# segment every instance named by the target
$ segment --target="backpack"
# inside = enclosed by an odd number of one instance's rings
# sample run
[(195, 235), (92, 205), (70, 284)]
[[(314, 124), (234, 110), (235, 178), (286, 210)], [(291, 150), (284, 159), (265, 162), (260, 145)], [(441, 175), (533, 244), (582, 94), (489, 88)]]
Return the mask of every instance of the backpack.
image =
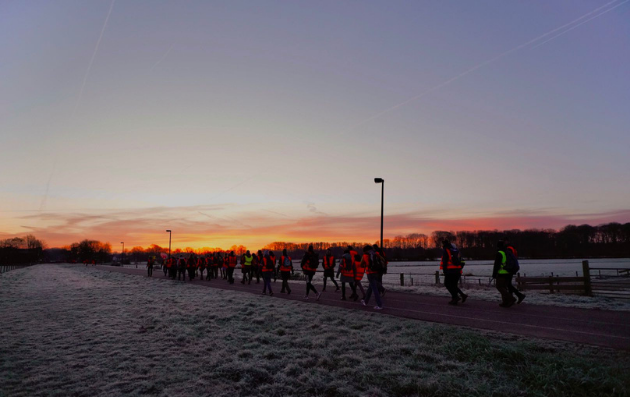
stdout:
[(465, 264), (461, 259), (461, 255), (458, 249), (456, 248), (451, 248), (450, 251), (451, 249), (452, 258), (451, 258), (453, 265), (463, 268)]
[(265, 259), (265, 268), (269, 270), (274, 270), (275, 268), (275, 260), (271, 258), (273, 258), (274, 257), (269, 257)]
[(508, 271), (511, 274), (515, 274), (520, 270), (520, 266), (518, 260), (511, 250), (510, 251), (509, 249), (504, 251), (506, 256), (506, 262), (504, 266), (504, 270)]
[(371, 271), (377, 272), (381, 272), (385, 270), (386, 266), (384, 258), (380, 255), (373, 252), (369, 255), (369, 260), (368, 269)]
[(318, 253), (314, 253), (310, 258), (309, 263), (310, 268), (313, 269), (317, 269), (319, 265), (319, 255)]

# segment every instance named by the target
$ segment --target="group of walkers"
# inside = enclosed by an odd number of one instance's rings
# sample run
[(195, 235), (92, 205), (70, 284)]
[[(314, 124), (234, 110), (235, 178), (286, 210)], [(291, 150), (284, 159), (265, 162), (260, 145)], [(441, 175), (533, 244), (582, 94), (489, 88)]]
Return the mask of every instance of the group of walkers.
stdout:
[[(497, 252), (494, 263), (492, 278), (496, 280), (496, 287), (501, 295), (502, 301), (499, 305), (506, 308), (515, 304), (519, 304), (525, 299), (525, 295), (512, 285), (512, 279), (519, 269), (517, 250), (506, 240), (497, 241)], [(452, 299), (447, 303), (451, 305), (457, 305), (460, 300), (463, 304), (468, 297), (459, 287), (459, 283), (465, 262), (462, 260), (459, 252), (455, 245), (450, 243), (448, 240), (444, 240), (442, 245), (443, 247), (443, 255), (440, 264), (440, 270), (442, 270), (444, 275), (444, 285), (450, 294)]]
[[(168, 257), (162, 267), (164, 274), (174, 280), (193, 280), (197, 278), (208, 281), (221, 278), (231, 284), (235, 282), (234, 272), (239, 264), (242, 273), (241, 284), (250, 284), (255, 277), (257, 285), (263, 279), (263, 294), (273, 296), (271, 281), (276, 281), (279, 275), (282, 281), (281, 293), (291, 294), (290, 278), (295, 272), (292, 259), (284, 249), (278, 258), (272, 250), (259, 250), (253, 254), (248, 250), (242, 256), (237, 256), (234, 251), (225, 254), (218, 252), (201, 255), (190, 254), (187, 258), (183, 255)], [(381, 310), (383, 306), (381, 297), (386, 293), (381, 280), (387, 269), (387, 261), (383, 252), (377, 245), (363, 247), (361, 256), (351, 245), (345, 249), (341, 258), (335, 258), (330, 249), (327, 250), (322, 260), (324, 278), (322, 291), (318, 291), (312, 281), (320, 265), (319, 254), (315, 252), (311, 244), (299, 264), (306, 283), (305, 299), (309, 300), (311, 291), (318, 301), (322, 292), (326, 291), (328, 279), (336, 287), (335, 291), (341, 291), (341, 300), (358, 300), (361, 292), (361, 303), (367, 307), (373, 294), (376, 302), (375, 310)], [(152, 276), (155, 258), (151, 257), (147, 263), (148, 276)], [(367, 290), (363, 287), (362, 281), (367, 274), (368, 284)], [(346, 297), (346, 285), (351, 289), (351, 294)], [(341, 287), (335, 278), (339, 279)]]
[[(362, 304), (367, 307), (373, 294), (376, 302), (375, 310), (383, 309), (382, 297), (386, 293), (381, 280), (387, 272), (387, 262), (384, 252), (377, 244), (364, 246), (360, 255), (352, 246), (348, 246), (338, 260), (328, 248), (322, 260), (323, 272), (323, 288), (319, 293), (312, 281), (320, 265), (319, 256), (311, 245), (299, 263), (307, 285), (304, 299), (308, 300), (312, 291), (317, 301), (326, 289), (328, 279), (334, 284), (336, 292), (341, 290), (341, 300), (358, 300), (360, 291)], [(203, 280), (224, 279), (230, 284), (235, 283), (234, 273), (239, 263), (242, 273), (241, 284), (250, 284), (255, 277), (257, 285), (263, 279), (263, 294), (273, 296), (271, 280), (276, 281), (279, 275), (282, 281), (281, 293), (291, 294), (290, 279), (294, 272), (293, 260), (284, 249), (278, 259), (272, 250), (259, 250), (252, 255), (249, 250), (239, 257), (232, 251), (228, 253), (216, 252), (212, 254), (200, 255), (191, 254), (187, 259), (184, 255), (167, 258), (163, 267), (164, 275), (174, 279), (185, 281), (187, 274), (190, 281), (196, 278)], [(519, 269), (516, 249), (506, 241), (499, 241), (497, 245), (498, 251), (495, 259), (492, 277), (496, 280), (496, 287), (502, 298), (501, 307), (509, 307), (516, 303), (520, 304), (526, 296), (512, 285), (512, 277)], [(444, 285), (451, 295), (450, 305), (466, 302), (468, 296), (458, 286), (465, 264), (456, 246), (445, 239), (442, 244), (443, 252), (440, 268), (444, 275)], [(150, 257), (147, 263), (148, 276), (152, 276), (155, 257)], [(367, 290), (363, 287), (362, 281), (367, 274), (368, 283)], [(351, 294), (347, 296), (347, 286), (351, 289)], [(341, 289), (336, 279), (341, 283)]]

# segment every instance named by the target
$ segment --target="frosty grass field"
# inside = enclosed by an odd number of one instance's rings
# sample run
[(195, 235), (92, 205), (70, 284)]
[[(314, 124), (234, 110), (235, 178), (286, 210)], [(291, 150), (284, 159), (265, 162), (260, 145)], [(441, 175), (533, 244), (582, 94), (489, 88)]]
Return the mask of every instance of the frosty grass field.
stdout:
[(304, 303), (98, 270), (74, 265), (40, 265), (3, 274), (0, 278), (0, 396), (59, 396), (152, 395), (170, 396), (223, 395), (303, 396), (307, 395), (380, 396), (392, 395), (477, 396), (624, 396), (630, 394), (630, 353), (560, 342), (539, 340), (390, 317), (383, 313), (354, 312), (310, 302)]

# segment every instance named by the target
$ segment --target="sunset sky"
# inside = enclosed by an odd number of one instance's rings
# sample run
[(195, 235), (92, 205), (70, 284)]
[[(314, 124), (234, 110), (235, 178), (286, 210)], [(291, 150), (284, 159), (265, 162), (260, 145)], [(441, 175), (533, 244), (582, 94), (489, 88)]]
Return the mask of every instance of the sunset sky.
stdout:
[(385, 178), (385, 236), (439, 230), (558, 228), (570, 223), (630, 222), (630, 0), (482, 1), (33, 1), (3, 0), (0, 7), (0, 238), (33, 233), (54, 248), (87, 238), (128, 246), (168, 245), (167, 229), (173, 229), (173, 247), (227, 247), (238, 243), (254, 249), (273, 241), (377, 241), (380, 222), (380, 189), (373, 177)]

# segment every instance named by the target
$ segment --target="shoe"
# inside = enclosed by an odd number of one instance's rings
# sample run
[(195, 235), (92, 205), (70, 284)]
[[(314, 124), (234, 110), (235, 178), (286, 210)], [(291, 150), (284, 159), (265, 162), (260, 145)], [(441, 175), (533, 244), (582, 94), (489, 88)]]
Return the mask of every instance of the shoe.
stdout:
[(324, 288), (323, 287), (322, 292), (325, 292), (327, 290)]
[(366, 306), (366, 304), (365, 300), (361, 299), (361, 304), (364, 306)]
[(317, 294), (317, 297), (316, 299), (318, 302), (321, 296), (321, 292)]
[(520, 297), (519, 295), (517, 302), (515, 303), (519, 304), (524, 300), (526, 296), (522, 294), (521, 295)]
[(468, 297), (468, 295), (466, 294), (462, 294), (461, 298), (461, 302), (464, 303)]
[(269, 296), (273, 296), (274, 295), (272, 291), (269, 295)]
[(354, 300), (356, 302), (358, 299), (358, 295), (354, 295), (356, 296), (353, 298), (353, 302)]
[(286, 292), (283, 290), (282, 290), (279, 292), (283, 294)]
[(458, 301), (459, 300), (452, 300), (447, 303), (450, 305), (457, 305)]
[(381, 306), (375, 306), (374, 309), (377, 310), (381, 310), (384, 308)]
[(304, 298), (304, 300), (309, 300), (309, 296), (307, 294)]
[(287, 293), (289, 296), (291, 293), (290, 289)]
[(267, 295), (267, 293), (266, 292), (262, 292), (262, 295)]
[(340, 289), (338, 286), (335, 291), (335, 292), (339, 292), (340, 290)]

